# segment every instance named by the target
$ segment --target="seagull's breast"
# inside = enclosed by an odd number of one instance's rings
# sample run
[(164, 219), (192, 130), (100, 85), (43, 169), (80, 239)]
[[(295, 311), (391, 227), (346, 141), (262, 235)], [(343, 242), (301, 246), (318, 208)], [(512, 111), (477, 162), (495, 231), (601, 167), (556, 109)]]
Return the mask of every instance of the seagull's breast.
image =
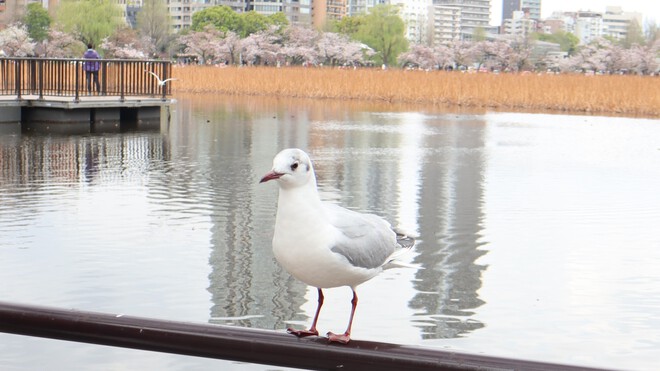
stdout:
[(321, 209), (304, 205), (291, 206), (279, 200), (273, 242), (273, 253), (279, 264), (293, 276), (303, 282), (314, 287), (325, 288), (344, 286), (355, 286), (377, 275), (381, 269), (367, 269), (354, 266), (347, 261), (345, 257), (331, 250), (339, 233), (333, 225), (329, 223), (325, 214)]

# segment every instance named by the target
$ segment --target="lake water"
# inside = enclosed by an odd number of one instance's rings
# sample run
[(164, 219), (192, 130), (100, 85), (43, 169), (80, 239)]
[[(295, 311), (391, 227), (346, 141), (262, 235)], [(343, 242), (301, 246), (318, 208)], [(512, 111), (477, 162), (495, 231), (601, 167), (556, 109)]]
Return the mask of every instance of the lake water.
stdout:
[[(357, 288), (360, 300), (353, 329), (353, 338), (418, 345), (474, 353), (571, 364), (638, 370), (658, 369), (660, 351), (660, 120), (542, 114), (449, 112), (438, 109), (336, 102), (193, 96), (180, 97), (173, 122), (160, 132), (75, 136), (4, 135), (0, 137), (0, 300), (5, 301), (185, 321), (283, 330), (288, 326), (308, 327), (316, 305), (316, 291), (291, 278), (273, 259), (270, 243), (277, 201), (276, 184), (257, 184), (280, 148), (299, 147), (308, 151), (315, 162), (322, 198), (356, 210), (377, 213), (419, 240), (407, 261), (425, 269), (392, 269)], [(0, 334), (0, 370), (100, 370), (151, 369), (155, 370), (268, 369), (272, 367)], [(326, 303), (319, 322), (320, 332), (344, 330), (349, 313), (350, 289), (326, 289)]]

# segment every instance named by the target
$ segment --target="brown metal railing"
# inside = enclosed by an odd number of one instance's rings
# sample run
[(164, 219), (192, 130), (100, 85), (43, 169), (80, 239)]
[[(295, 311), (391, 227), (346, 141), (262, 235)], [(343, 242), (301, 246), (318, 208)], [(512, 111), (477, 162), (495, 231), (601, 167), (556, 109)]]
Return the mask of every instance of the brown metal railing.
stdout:
[(416, 371), (445, 370), (452, 371), (477, 370), (575, 371), (601, 370), (594, 368), (503, 358), (485, 355), (461, 353), (442, 349), (353, 340), (347, 345), (328, 344), (324, 338), (313, 338), (299, 339), (282, 331), (272, 331), (226, 326), (179, 322), (119, 315), (0, 302), (0, 332), (88, 343), (203, 357), (318, 370), (357, 370), (362, 371), (403, 370)]
[[(76, 101), (81, 96), (88, 95), (86, 78), (84, 67), (85, 59), (13, 58), (0, 58), (0, 95), (13, 95), (20, 99), (27, 95), (35, 95), (42, 99), (47, 96), (75, 97)], [(157, 79), (147, 72), (153, 72), (163, 80), (170, 78), (172, 74), (172, 62), (159, 60), (134, 60), (100, 59), (96, 61), (100, 64), (99, 76), (100, 92), (93, 91), (93, 95), (110, 96), (117, 96), (122, 100), (129, 96), (160, 97), (164, 99), (172, 93), (170, 84), (159, 85)]]

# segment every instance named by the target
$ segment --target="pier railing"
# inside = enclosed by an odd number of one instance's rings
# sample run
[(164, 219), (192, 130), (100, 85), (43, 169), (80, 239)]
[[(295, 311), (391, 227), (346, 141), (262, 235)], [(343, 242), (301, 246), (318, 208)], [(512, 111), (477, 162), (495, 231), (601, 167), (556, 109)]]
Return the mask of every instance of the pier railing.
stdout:
[(328, 344), (327, 339), (315, 338), (299, 339), (282, 331), (272, 331), (226, 326), (168, 321), (128, 316), (121, 314), (109, 314), (0, 302), (0, 332), (24, 335), (185, 355), (317, 370), (354, 370), (365, 371), (398, 370), (417, 371), (444, 370), (448, 371), (485, 370), (572, 371), (600, 371), (594, 368), (512, 359), (476, 354), (469, 354), (429, 347), (421, 347), (353, 340), (347, 345)]
[[(18, 100), (27, 95), (36, 96), (42, 100), (44, 96), (73, 97), (77, 100), (82, 96), (88, 95), (86, 75), (84, 68), (85, 62), (90, 63), (90, 59), (16, 58), (0, 58), (0, 95), (9, 96), (16, 96)], [(158, 76), (163, 81), (172, 77), (172, 69), (171, 62), (159, 60), (135, 60), (99, 59), (92, 62), (98, 62), (100, 67), (98, 73), (100, 88), (98, 93), (92, 83), (92, 95), (109, 96), (117, 96), (121, 101), (127, 96), (161, 97), (164, 99), (171, 94), (171, 86), (167, 83), (162, 86), (150, 72)]]

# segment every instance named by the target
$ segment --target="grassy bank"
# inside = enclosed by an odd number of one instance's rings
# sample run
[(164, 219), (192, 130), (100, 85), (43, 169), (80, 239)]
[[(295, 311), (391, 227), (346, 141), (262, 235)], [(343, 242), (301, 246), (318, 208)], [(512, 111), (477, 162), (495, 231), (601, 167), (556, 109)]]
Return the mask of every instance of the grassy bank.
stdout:
[(451, 72), (434, 72), (368, 69), (346, 70), (326, 68), (307, 68), (297, 67), (277, 68), (255, 67), (244, 68), (226, 67), (187, 66), (174, 68), (173, 75), (180, 80), (173, 82), (174, 93), (217, 93), (231, 95), (254, 95), (342, 100), (359, 100), (385, 102), (459, 106), (479, 108), (521, 110), (548, 110), (562, 112), (580, 112), (660, 117), (660, 77), (621, 76), (543, 75), (496, 74), (470, 74)]

